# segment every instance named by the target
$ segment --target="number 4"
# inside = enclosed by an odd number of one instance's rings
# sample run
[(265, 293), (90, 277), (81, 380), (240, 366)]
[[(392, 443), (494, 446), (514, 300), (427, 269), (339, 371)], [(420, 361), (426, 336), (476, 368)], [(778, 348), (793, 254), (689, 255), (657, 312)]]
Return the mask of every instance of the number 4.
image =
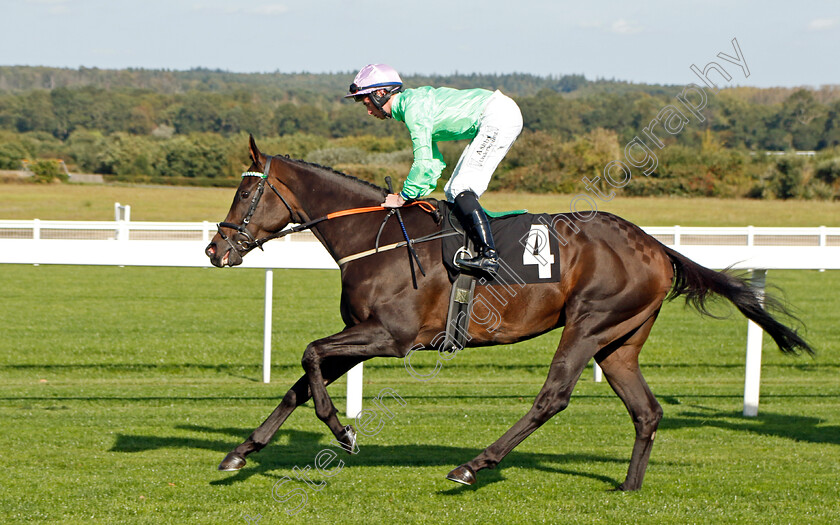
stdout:
[(555, 258), (551, 251), (548, 229), (547, 225), (531, 225), (530, 231), (520, 242), (524, 244), (525, 248), (523, 255), (523, 265), (530, 265), (534, 264), (539, 265), (539, 279), (552, 278), (552, 269)]

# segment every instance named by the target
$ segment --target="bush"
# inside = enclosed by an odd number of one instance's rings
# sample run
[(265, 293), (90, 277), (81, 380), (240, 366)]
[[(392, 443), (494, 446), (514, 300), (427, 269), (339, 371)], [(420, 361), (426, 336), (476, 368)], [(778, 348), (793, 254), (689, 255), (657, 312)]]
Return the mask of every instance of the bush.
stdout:
[(18, 143), (4, 143), (0, 145), (0, 169), (5, 170), (18, 170), (22, 169), (21, 161), (29, 156), (23, 146)]
[(108, 141), (99, 131), (88, 131), (80, 128), (71, 133), (69, 137), (65, 143), (68, 149), (69, 154), (79, 171), (90, 173), (101, 173), (107, 169), (102, 167), (100, 155), (101, 156), (106, 148)]
[(745, 196), (750, 199), (767, 199), (772, 197), (772, 193), (767, 186), (766, 182), (762, 180), (757, 183), (748, 189)]
[(90, 165), (90, 158), (96, 159), (93, 165), (95, 173), (125, 176), (138, 175), (155, 175), (154, 165), (161, 163), (162, 152), (156, 141), (143, 137), (139, 137), (120, 132), (97, 140), (95, 136), (80, 136), (78, 142), (74, 142), (74, 149), (83, 165)]
[(806, 199), (827, 200), (831, 200), (836, 196), (832, 186), (818, 179), (811, 179), (805, 187), (802, 196)]
[(333, 167), (342, 164), (367, 164), (368, 154), (364, 151), (354, 147), (340, 147), (332, 148), (320, 149), (309, 153), (304, 160), (325, 166)]
[(388, 166), (361, 164), (339, 164), (331, 167), (335, 170), (371, 183), (384, 188), (384, 180), (386, 176), (390, 176), (393, 180), (395, 190), (399, 189), (408, 171)]
[[(163, 143), (163, 154), (154, 160), (154, 174), (167, 177), (208, 178), (232, 178), (236, 176), (237, 168), (231, 165), (234, 161), (230, 160), (233, 154), (228, 155), (228, 149), (233, 147), (231, 143), (220, 136), (212, 134), (194, 134), (187, 137), (179, 136)], [(236, 163), (241, 164), (242, 160)]]
[(412, 165), (414, 158), (413, 151), (410, 149), (405, 149), (403, 150), (394, 151), (386, 153), (373, 153), (368, 156), (368, 163), (373, 164), (390, 165), (405, 164)]
[(836, 157), (825, 160), (818, 163), (815, 169), (814, 176), (818, 179), (830, 185), (833, 184), (840, 179), (840, 157)]
[[(258, 145), (263, 153), (273, 155), (287, 155), (292, 158), (297, 159), (304, 159), (311, 152), (328, 147), (329, 140), (325, 137), (303, 133), (296, 133), (292, 135), (285, 135), (281, 137), (275, 137), (257, 138)], [(247, 160), (247, 136), (241, 134), (239, 138), (235, 138), (237, 146), (241, 147), (243, 161)]]
[(33, 181), (40, 183), (50, 183), (56, 181), (66, 182), (69, 178), (62, 166), (61, 162), (53, 159), (47, 160), (39, 160), (29, 165), (29, 169), (33, 172)]
[(803, 166), (804, 162), (799, 158), (788, 155), (781, 158), (777, 161), (769, 178), (769, 182), (770, 186), (777, 198), (785, 200), (800, 197), (803, 189)]
[(407, 136), (404, 140), (399, 140), (392, 136), (375, 136), (366, 134), (362, 135), (349, 136), (335, 139), (332, 143), (337, 147), (344, 147), (361, 149), (367, 152), (386, 153), (393, 152), (404, 149), (410, 145), (410, 140)]

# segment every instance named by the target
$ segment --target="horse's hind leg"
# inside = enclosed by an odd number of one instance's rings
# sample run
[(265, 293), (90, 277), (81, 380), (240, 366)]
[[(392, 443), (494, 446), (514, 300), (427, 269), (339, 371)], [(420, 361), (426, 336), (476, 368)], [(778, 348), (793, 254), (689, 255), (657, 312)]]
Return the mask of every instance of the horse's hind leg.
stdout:
[[(249, 454), (260, 450), (267, 445), (279, 428), (295, 408), (308, 401), (311, 396), (308, 375), (303, 375), (287, 392), (281, 402), (269, 416), (246, 440), (227, 455), (219, 466), (219, 470), (227, 471), (240, 470), (246, 463), (244, 458)], [(362, 359), (327, 359), (323, 364), (323, 373), (324, 381), (328, 384), (342, 376)]]
[(610, 385), (624, 403), (633, 421), (635, 428), (635, 440), (627, 476), (624, 482), (617, 487), (618, 490), (637, 490), (641, 488), (659, 422), (662, 416), (662, 410), (641, 374), (638, 364), (638, 356), (656, 318), (655, 313), (621, 346), (605, 356), (597, 355), (596, 357)]
[(518, 421), (500, 438), (475, 458), (451, 471), (447, 476), (449, 480), (465, 484), (473, 484), (475, 480), (475, 472), (485, 468), (493, 468), (514, 448), (550, 418), (567, 407), (573, 389), (584, 367), (598, 349), (595, 336), (581, 336), (573, 326), (567, 326), (564, 330), (560, 343), (550, 366), (548, 377), (527, 414)]

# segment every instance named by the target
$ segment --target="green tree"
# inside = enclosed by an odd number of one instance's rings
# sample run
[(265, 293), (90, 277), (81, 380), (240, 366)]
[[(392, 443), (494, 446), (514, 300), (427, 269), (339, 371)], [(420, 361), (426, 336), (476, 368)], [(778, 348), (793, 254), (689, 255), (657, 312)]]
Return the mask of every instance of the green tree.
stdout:
[(825, 107), (818, 103), (811, 92), (807, 90), (801, 89), (793, 93), (782, 105), (783, 125), (792, 137), (792, 145), (795, 149), (804, 150), (813, 150), (821, 146), (822, 133), (825, 128)]
[(71, 133), (66, 142), (69, 154), (76, 166), (78, 170), (91, 173), (109, 173), (108, 168), (101, 167), (100, 156), (106, 148), (107, 141), (100, 131), (90, 131), (83, 129), (77, 129)]
[(45, 91), (32, 91), (21, 95), (15, 109), (15, 128), (20, 132), (41, 131), (50, 133), (54, 133), (58, 126), (58, 121), (54, 112), (51, 98), (49, 93)]
[(803, 169), (804, 161), (800, 158), (791, 155), (787, 155), (782, 157), (777, 161), (769, 179), (769, 183), (777, 198), (784, 199), (798, 198), (802, 193)]
[[(154, 165), (161, 161), (162, 154), (157, 142), (145, 137), (140, 137), (121, 132), (110, 135), (95, 146), (100, 146), (96, 159), (98, 173), (111, 174), (121, 176), (143, 175), (148, 176), (155, 174)], [(95, 141), (95, 137), (88, 137), (87, 140)]]
[(578, 101), (566, 98), (559, 94), (548, 90), (544, 90), (535, 96), (519, 98), (517, 101), (523, 115), (524, 129), (535, 131), (542, 131), (557, 134), (566, 141), (585, 130), (581, 119), (580, 112), (584, 109)]
[(107, 129), (107, 120), (106, 116), (108, 105), (111, 94), (103, 89), (88, 86), (72, 89), (61, 87), (51, 90), (50, 95), (52, 105), (56, 118), (56, 126), (52, 132), (58, 137), (64, 139), (74, 130), (80, 127), (88, 129)]
[(299, 132), (314, 134), (325, 135), (329, 128), (329, 124), (326, 112), (314, 106), (286, 103), (278, 106), (275, 111), (273, 120), (274, 128), (279, 135), (287, 135)]
[(232, 156), (229, 151), (231, 144), (220, 136), (211, 134), (193, 134), (189, 136), (177, 136), (163, 143), (162, 154), (153, 160), (153, 167), (156, 173), (165, 177), (204, 178), (212, 179), (219, 178), (229, 178), (235, 176), (236, 169), (231, 165)]
[(217, 95), (199, 92), (190, 92), (182, 98), (174, 113), (174, 126), (178, 134), (187, 134), (199, 132), (218, 132), (222, 129), (221, 100)]
[(5, 170), (20, 170), (22, 167), (21, 161), (29, 157), (30, 155), (22, 144), (16, 141), (8, 141), (3, 140), (0, 144), (0, 169)]

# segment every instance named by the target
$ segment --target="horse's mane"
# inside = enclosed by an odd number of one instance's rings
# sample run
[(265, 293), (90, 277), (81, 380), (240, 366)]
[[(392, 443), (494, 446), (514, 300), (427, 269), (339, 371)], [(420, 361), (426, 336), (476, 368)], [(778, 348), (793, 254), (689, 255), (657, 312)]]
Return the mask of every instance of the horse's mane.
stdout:
[[(315, 163), (293, 158), (288, 155), (282, 157), (287, 161), (334, 175), (339, 177), (343, 180), (358, 184), (364, 187), (371, 188), (383, 193), (387, 193), (387, 189), (373, 183), (339, 171), (331, 167), (325, 166)], [(437, 207), (438, 199), (428, 197), (416, 199), (430, 202)]]
[(373, 183), (339, 171), (331, 167), (325, 166), (319, 164), (306, 161), (299, 159), (292, 158), (287, 155), (284, 158), (292, 162), (323, 171), (339, 176), (350, 181), (382, 191), (387, 191), (386, 189)]

